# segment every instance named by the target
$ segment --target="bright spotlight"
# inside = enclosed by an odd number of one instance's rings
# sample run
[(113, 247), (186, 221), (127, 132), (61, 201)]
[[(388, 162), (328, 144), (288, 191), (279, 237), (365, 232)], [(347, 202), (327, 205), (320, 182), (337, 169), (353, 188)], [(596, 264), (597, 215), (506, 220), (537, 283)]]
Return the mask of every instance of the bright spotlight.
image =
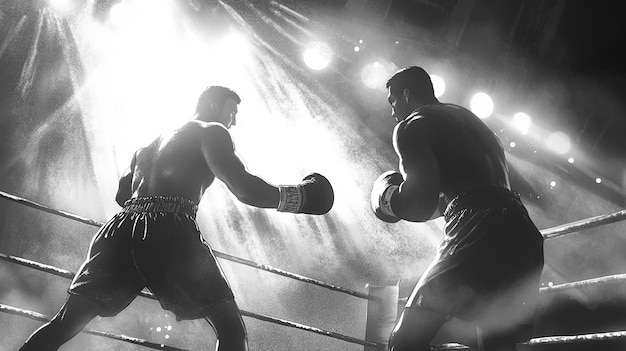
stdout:
[(559, 154), (564, 154), (570, 151), (571, 147), (571, 143), (569, 137), (565, 134), (561, 132), (556, 132), (549, 135), (546, 141), (546, 146), (551, 150)]
[(568, 163), (573, 164), (575, 161), (576, 160), (572, 157), (571, 157), (569, 158), (568, 159)]
[(127, 32), (140, 33), (149, 33), (155, 35), (162, 33), (163, 29), (168, 27), (167, 22), (171, 22), (172, 18), (172, 10), (173, 2), (166, 0), (136, 0), (134, 1), (124, 1), (116, 2), (112, 5), (110, 5), (108, 17), (111, 22), (116, 28)]
[(111, 22), (117, 27), (121, 27), (132, 21), (131, 20), (132, 16), (129, 12), (129, 5), (118, 2), (111, 6), (109, 13), (109, 18)]
[(531, 119), (529, 115), (523, 112), (518, 112), (513, 116), (513, 120), (512, 123), (514, 127), (520, 131), (523, 135), (527, 134), (532, 122), (531, 123)]
[(444, 94), (446, 87), (445, 81), (442, 77), (432, 74), (434, 75), (430, 75), (431, 80), (433, 85), (435, 97), (439, 98), (441, 96)]
[(250, 55), (249, 50), (250, 44), (243, 35), (237, 32), (230, 32), (223, 40), (223, 46), (226, 51), (230, 54), (236, 57), (245, 57)]
[(550, 187), (554, 188), (556, 185), (556, 181), (551, 181), (550, 183)]
[(384, 60), (379, 60), (366, 64), (361, 70), (361, 77), (362, 81), (368, 88), (373, 89), (384, 89), (385, 87), (386, 80), (397, 70), (397, 66), (392, 63), (388, 62)]
[(478, 92), (480, 93), (475, 94), (472, 99), (470, 103), (470, 108), (472, 112), (482, 119), (487, 118), (493, 113), (494, 107), (493, 101), (489, 95), (483, 92)]
[(602, 179), (598, 177), (598, 178), (595, 179), (595, 181), (598, 185), (599, 184), (602, 182)]
[(327, 44), (317, 41), (319, 42), (314, 42), (308, 45), (303, 54), (303, 59), (306, 65), (310, 68), (314, 70), (322, 70), (328, 66), (332, 58), (332, 52), (330, 48)]
[(47, 1), (49, 5), (54, 11), (59, 13), (61, 14), (65, 14), (73, 10), (76, 4), (75, 4), (73, 0), (49, 0)]

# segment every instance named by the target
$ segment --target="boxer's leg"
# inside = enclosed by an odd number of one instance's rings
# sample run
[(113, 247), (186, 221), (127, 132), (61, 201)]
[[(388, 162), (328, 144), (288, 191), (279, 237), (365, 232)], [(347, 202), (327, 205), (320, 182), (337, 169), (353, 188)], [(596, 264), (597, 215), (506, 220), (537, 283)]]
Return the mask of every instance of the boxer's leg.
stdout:
[(216, 332), (218, 340), (216, 351), (248, 351), (246, 330), (242, 319), (240, 311), (234, 300), (230, 300), (218, 303), (211, 307), (205, 319), (211, 324)]
[(429, 351), (431, 342), (447, 319), (445, 315), (432, 311), (419, 308), (405, 308), (394, 328), (390, 337), (389, 346), (389, 351)]
[(45, 324), (32, 334), (19, 351), (55, 351), (62, 345), (68, 341), (81, 331), (92, 319), (98, 315), (101, 309), (99, 305), (93, 301), (78, 295), (68, 294), (67, 300), (58, 312), (49, 322)]

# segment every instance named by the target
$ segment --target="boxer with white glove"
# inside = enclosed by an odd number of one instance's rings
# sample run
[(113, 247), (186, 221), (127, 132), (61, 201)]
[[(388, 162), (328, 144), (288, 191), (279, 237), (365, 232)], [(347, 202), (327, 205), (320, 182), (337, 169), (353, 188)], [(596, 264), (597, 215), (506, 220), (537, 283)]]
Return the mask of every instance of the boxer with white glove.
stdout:
[(400, 219), (394, 212), (391, 205), (391, 201), (393, 197), (398, 191), (400, 186), (404, 180), (400, 173), (393, 171), (387, 171), (380, 176), (375, 182), (371, 194), (371, 205), (374, 212), (377, 217), (385, 222), (392, 223), (398, 222)]

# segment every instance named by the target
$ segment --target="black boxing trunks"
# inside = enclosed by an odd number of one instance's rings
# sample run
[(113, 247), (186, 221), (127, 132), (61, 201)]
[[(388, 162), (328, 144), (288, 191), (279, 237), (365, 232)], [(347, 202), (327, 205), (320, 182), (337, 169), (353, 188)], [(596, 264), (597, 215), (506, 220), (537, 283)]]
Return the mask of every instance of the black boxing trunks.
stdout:
[(445, 222), (444, 236), (435, 258), (420, 279), (407, 302), (406, 308), (421, 308), (475, 322), (486, 329), (504, 328), (519, 335), (518, 340), (527, 337), (530, 330), (539, 293), (539, 280), (543, 264), (543, 237), (533, 223), (518, 195), (505, 188), (493, 187), (475, 188), (460, 195), (449, 202), (444, 213)]
[(208, 309), (216, 303), (233, 299), (233, 294), (211, 249), (202, 237), (195, 220), (197, 205), (189, 199), (171, 196), (152, 196), (130, 199), (125, 203), (124, 208), (100, 229), (92, 240), (87, 258), (71, 283), (69, 293), (79, 295), (96, 301), (102, 308), (101, 316), (114, 316), (130, 304), (145, 286), (155, 295), (163, 308), (172, 311), (179, 320), (200, 318), (208, 315)]

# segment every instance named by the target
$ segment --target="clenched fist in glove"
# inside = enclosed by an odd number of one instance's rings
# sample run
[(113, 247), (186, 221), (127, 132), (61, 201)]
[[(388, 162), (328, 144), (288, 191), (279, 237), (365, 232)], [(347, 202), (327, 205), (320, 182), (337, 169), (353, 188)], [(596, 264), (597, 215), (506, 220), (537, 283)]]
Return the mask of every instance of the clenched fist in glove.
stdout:
[(393, 223), (397, 222), (401, 219), (396, 215), (395, 215), (391, 207), (391, 198), (397, 191), (400, 185), (404, 180), (400, 173), (392, 171), (388, 171), (384, 173), (376, 180), (372, 189), (371, 198), (371, 204), (375, 214), (378, 218), (386, 222)]
[(280, 199), (277, 210), (281, 212), (286, 212), (312, 214), (319, 215), (327, 213), (332, 208), (334, 201), (334, 193), (331, 185), (327, 178), (317, 173), (313, 173), (303, 178), (302, 183), (295, 185), (279, 185)]

